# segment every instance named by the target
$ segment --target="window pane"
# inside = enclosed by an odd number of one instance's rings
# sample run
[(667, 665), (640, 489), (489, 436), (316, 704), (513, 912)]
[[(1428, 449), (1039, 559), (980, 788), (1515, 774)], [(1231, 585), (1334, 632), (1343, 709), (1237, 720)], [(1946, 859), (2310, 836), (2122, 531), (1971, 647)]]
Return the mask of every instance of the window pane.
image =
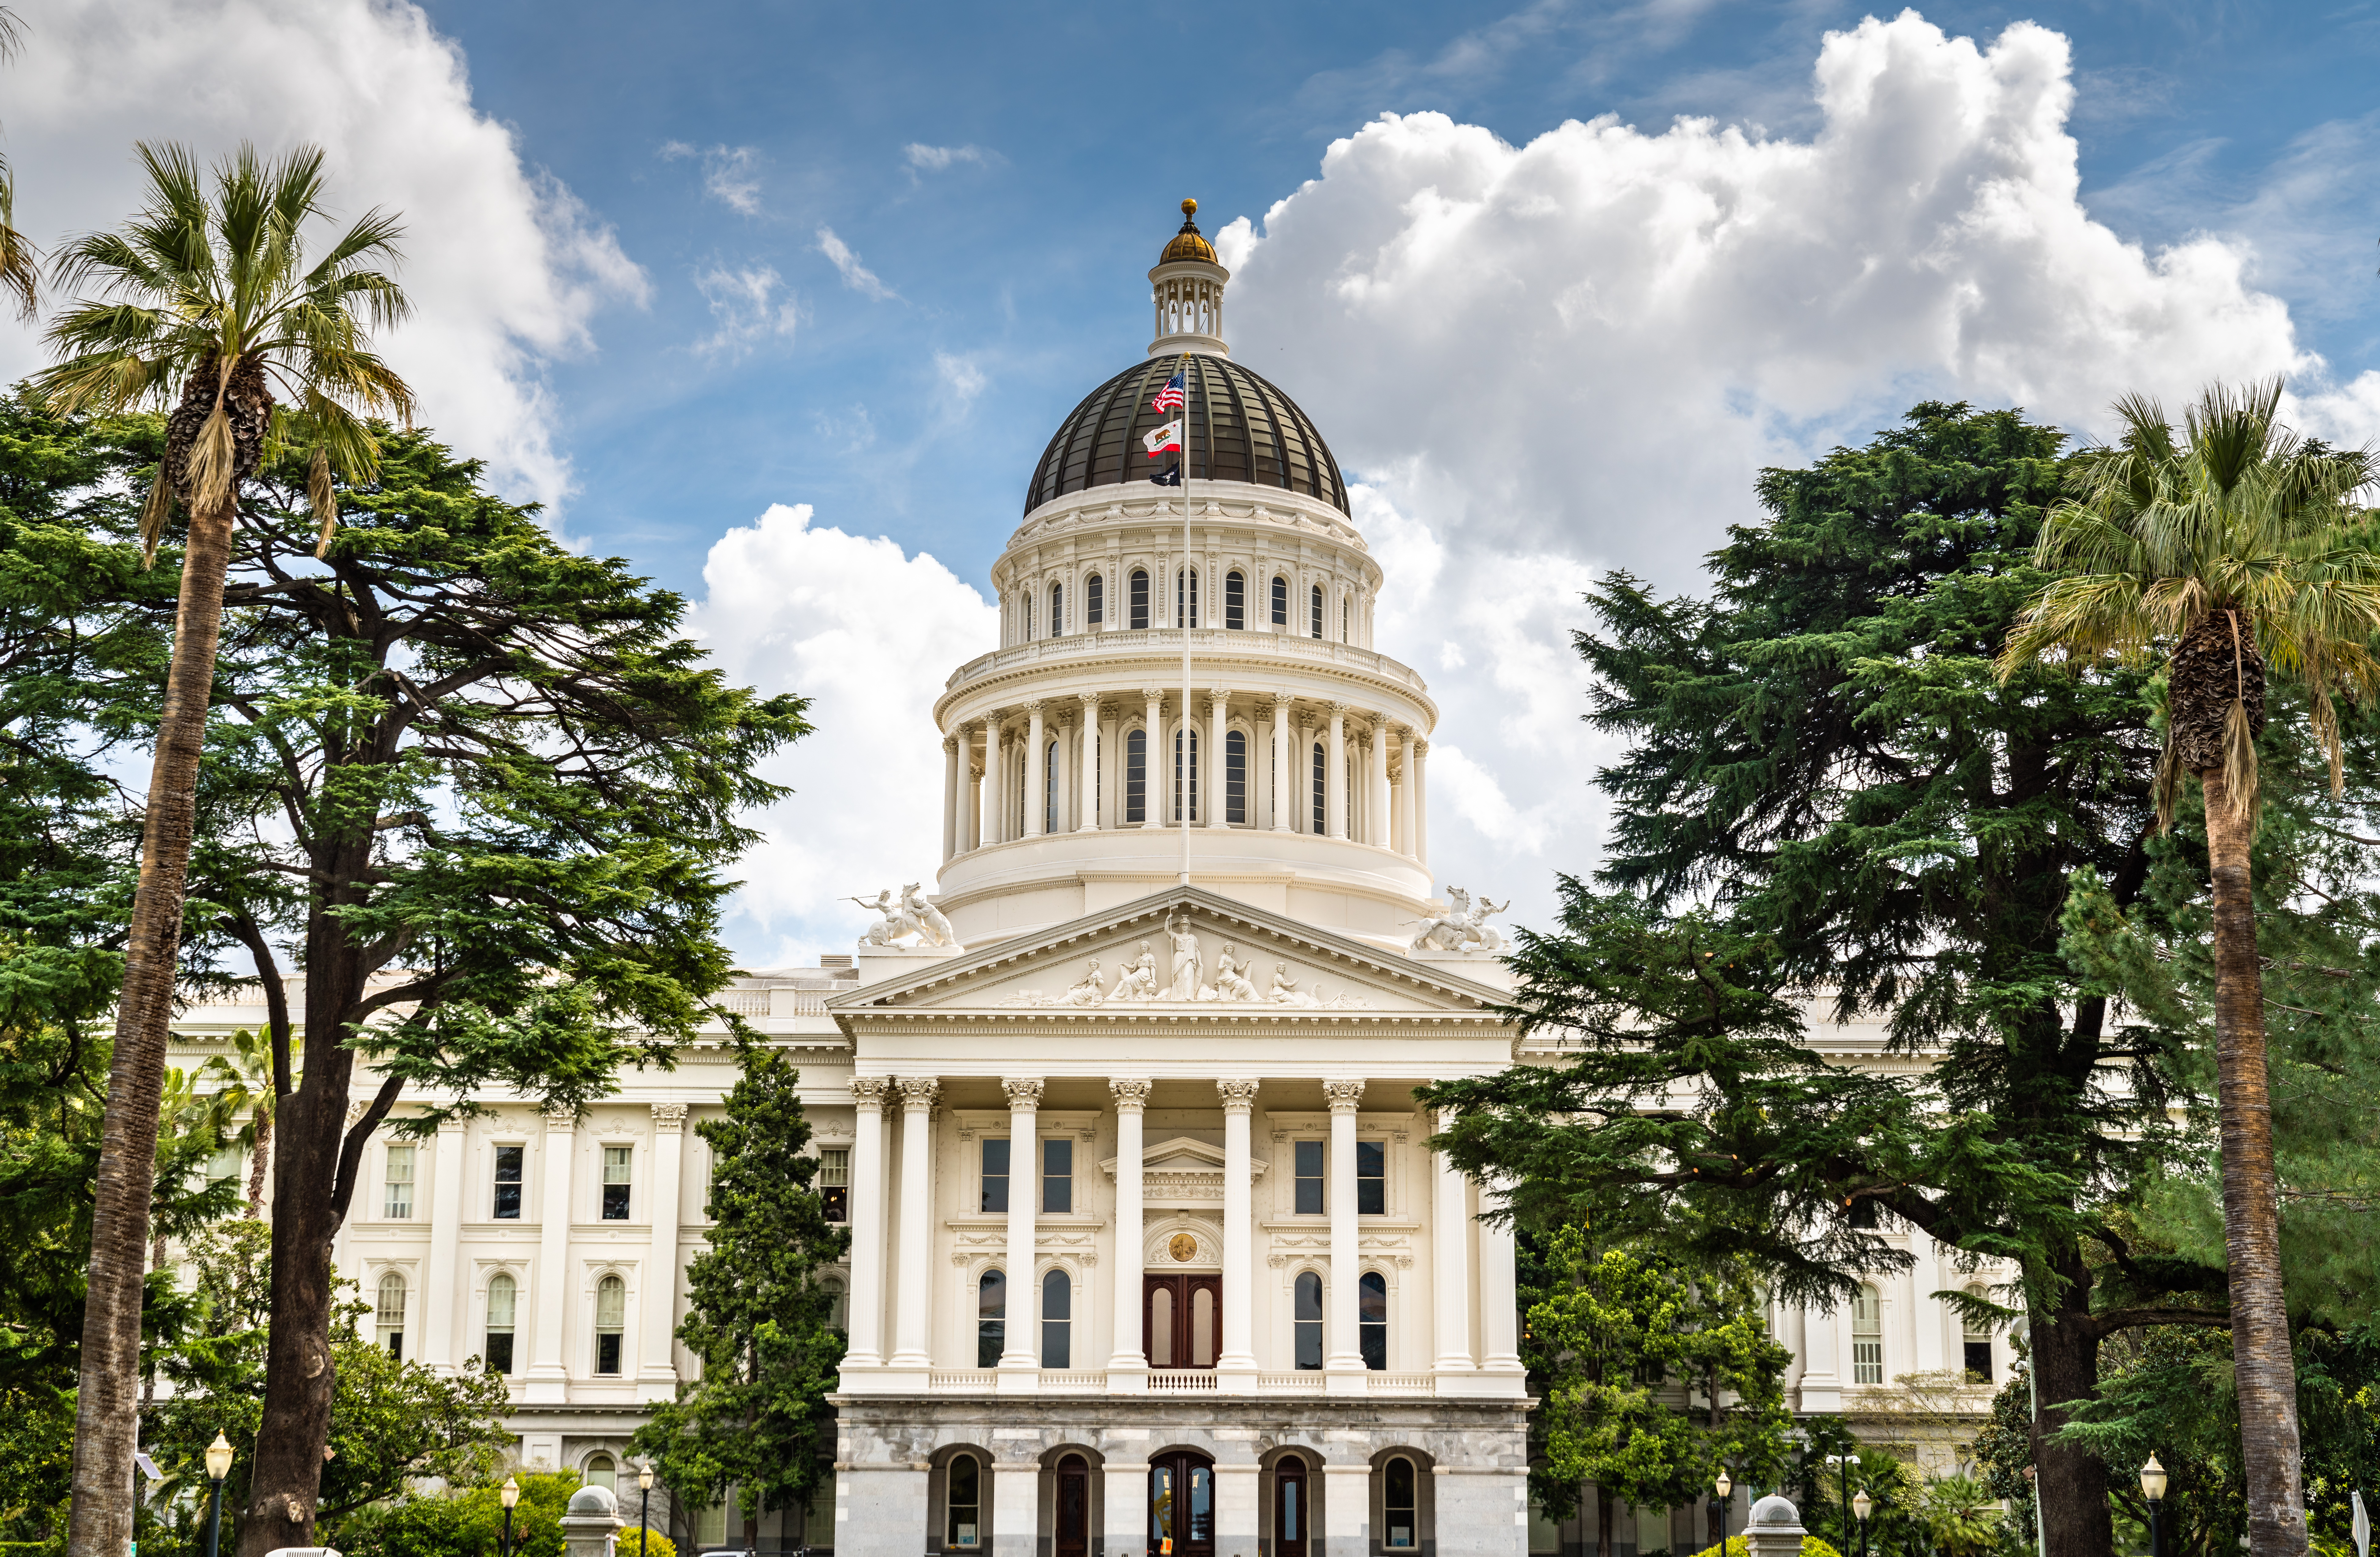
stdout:
[(1065, 1271), (1053, 1270), (1045, 1275), (1042, 1287), (1042, 1368), (1062, 1369), (1071, 1368), (1071, 1282)]
[(416, 1149), (410, 1145), (391, 1144), (386, 1150), (386, 1163), (384, 1213), (390, 1219), (409, 1219), (412, 1211)]
[(1356, 1146), (1356, 1185), (1358, 1214), (1385, 1215), (1385, 1144), (1378, 1141), (1357, 1141)]
[(494, 1148), (494, 1179), (492, 1216), (498, 1219), (519, 1219), (521, 1212), (524, 1146), (509, 1145)]
[(1003, 1272), (990, 1270), (979, 1279), (978, 1286), (978, 1368), (988, 1368), (996, 1367), (1005, 1345), (1005, 1284)]
[[(1199, 821), (1198, 800), (1199, 758), (1197, 731), (1188, 730), (1188, 770), (1187, 773), (1189, 821)], [(1174, 736), (1172, 820), (1177, 822), (1183, 821), (1184, 790), (1184, 731), (1177, 730)]]
[(1246, 733), (1233, 729), (1227, 734), (1225, 788), (1226, 822), (1232, 825), (1246, 825), (1246, 802), (1248, 754)]
[(1227, 630), (1240, 630), (1245, 627), (1245, 578), (1240, 572), (1232, 571), (1227, 575), (1224, 626)]
[(1004, 1213), (1008, 1209), (1008, 1181), (1011, 1155), (1011, 1141), (1006, 1138), (988, 1137), (981, 1142), (981, 1185), (979, 1211), (987, 1213)]
[(1149, 625), (1149, 596), (1148, 577), (1145, 571), (1135, 570), (1129, 577), (1129, 626), (1134, 629), (1147, 629)]
[(1189, 1365), (1195, 1368), (1211, 1368), (1215, 1362), (1215, 1291), (1201, 1285), (1190, 1295), (1191, 1330)]
[(507, 1273), (499, 1273), (491, 1279), (488, 1290), (488, 1322), (492, 1329), (510, 1330), (515, 1325), (516, 1282)]
[(1070, 1139), (1051, 1139), (1043, 1141), (1043, 1212), (1050, 1214), (1070, 1214), (1072, 1210), (1072, 1155), (1075, 1142)]
[(1377, 1272), (1364, 1274), (1359, 1283), (1359, 1349), (1366, 1368), (1372, 1370), (1384, 1370), (1386, 1367), (1387, 1339), (1387, 1297), (1385, 1278)]
[(583, 1484), (616, 1490), (616, 1467), (609, 1456), (600, 1454), (590, 1457), (587, 1463), (583, 1478)]
[(1409, 1549), (1415, 1546), (1415, 1472), (1411, 1462), (1400, 1457), (1389, 1461), (1384, 1480), (1385, 1547), (1392, 1549)]
[(848, 1221), (850, 1171), (848, 1148), (822, 1148), (820, 1154), (820, 1163), (817, 1178), (826, 1220), (831, 1222), (843, 1223)]
[(1309, 1271), (1299, 1274), (1293, 1285), (1293, 1324), (1294, 1367), (1302, 1370), (1319, 1369), (1322, 1366), (1322, 1288), (1319, 1275)]
[(1277, 576), (1271, 581), (1270, 601), (1271, 625), (1284, 628), (1288, 623), (1289, 597), (1288, 582), (1285, 578)]
[(979, 1515), (980, 1488), (978, 1464), (971, 1456), (961, 1455), (952, 1460), (947, 1483), (946, 1545), (971, 1549), (979, 1545)]
[(1103, 578), (1095, 573), (1087, 579), (1086, 608), (1086, 625), (1099, 626), (1103, 624), (1104, 609)]
[(1311, 762), (1311, 833), (1318, 836), (1325, 833), (1327, 825), (1327, 759), (1324, 746), (1318, 742), (1312, 747)]
[(601, 1188), (601, 1219), (624, 1222), (629, 1218), (631, 1198), (631, 1147), (607, 1147), (603, 1148), (603, 1181)]
[(491, 1331), (485, 1338), (483, 1362), (488, 1369), (498, 1374), (508, 1374), (513, 1370), (514, 1363), (513, 1350), (514, 1335), (510, 1331)]
[(1126, 736), (1123, 821), (1137, 825), (1146, 821), (1147, 772), (1147, 732), (1143, 729), (1134, 729)]
[(1212, 1472), (1208, 1466), (1193, 1466), (1188, 1472), (1188, 1540), (1195, 1542), (1209, 1541), (1213, 1539), (1212, 1517)]
[(1325, 1213), (1324, 1181), (1325, 1142), (1318, 1140), (1294, 1142), (1295, 1165), (1294, 1214), (1318, 1215)]
[(1173, 1347), (1173, 1294), (1169, 1288), (1159, 1287), (1149, 1293), (1147, 1334), (1149, 1364), (1156, 1368), (1170, 1368), (1174, 1365)]
[(596, 1322), (599, 1329), (620, 1329), (625, 1322), (625, 1283), (619, 1277), (610, 1276), (602, 1279), (598, 1287)]

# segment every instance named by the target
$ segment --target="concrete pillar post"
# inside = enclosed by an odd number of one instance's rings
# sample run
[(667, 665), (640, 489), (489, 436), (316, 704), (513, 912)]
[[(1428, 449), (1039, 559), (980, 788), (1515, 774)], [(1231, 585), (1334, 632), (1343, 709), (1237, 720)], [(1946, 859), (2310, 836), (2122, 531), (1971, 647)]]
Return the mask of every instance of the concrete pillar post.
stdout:
[[(1433, 1300), (1436, 1338), (1435, 1368), (1440, 1373), (1470, 1373), (1475, 1367), (1471, 1347), (1469, 1307), (1471, 1224), (1468, 1179), (1456, 1169), (1444, 1152), (1432, 1153), (1435, 1195), (1432, 1232), (1435, 1280)], [(1451, 1129), (1455, 1116), (1450, 1109), (1439, 1114), (1438, 1128)]]
[(958, 851), (960, 830), (959, 820), (961, 760), (957, 736), (945, 737), (942, 744), (945, 756), (945, 785), (943, 802), (944, 825), (943, 830), (942, 858), (946, 864)]
[(1104, 728), (1100, 714), (1099, 696), (1095, 691), (1077, 694), (1080, 704), (1079, 791), (1077, 798), (1078, 832), (1097, 832), (1101, 827), (1100, 802), (1102, 797), (1099, 775)]
[(540, 1206), (540, 1243), (533, 1299), (532, 1361), (525, 1380), (525, 1395), (541, 1404), (561, 1404), (568, 1373), (564, 1358), (564, 1332), (573, 1303), (566, 1274), (566, 1251), (572, 1213), (571, 1192), (576, 1116), (572, 1109), (550, 1109), (545, 1114), (544, 1160)]
[(1330, 706), (1330, 716), (1326, 776), (1326, 823), (1328, 833), (1331, 838), (1343, 839), (1349, 836), (1349, 809), (1346, 776), (1346, 740), (1344, 721), (1347, 704), (1333, 701)]
[[(1322, 1466), (1325, 1494), (1322, 1510), (1322, 1557), (1370, 1557), (1369, 1527), (1371, 1467), (1364, 1462), (1349, 1465), (1334, 1462)], [(1452, 1548), (1456, 1543), (1441, 1540), (1441, 1547)]]
[(898, 1081), (903, 1100), (901, 1213), (899, 1232), (899, 1267), (895, 1285), (895, 1350), (889, 1366), (922, 1372), (931, 1367), (929, 1348), (932, 1150), (932, 1114), (940, 1082), (931, 1077), (904, 1077)]
[(1427, 804), (1426, 776), (1426, 762), (1428, 742), (1416, 739), (1410, 744), (1408, 749), (1412, 773), (1414, 821), (1414, 858), (1426, 869), (1428, 864), (1427, 826)]
[(1401, 769), (1396, 794), (1397, 825), (1396, 848), (1407, 857), (1419, 858), (1415, 838), (1416, 800), (1418, 774), (1415, 737), (1410, 727), (1399, 731)]
[[(1113, 1271), (1111, 1329), (1114, 1351), (1109, 1365), (1110, 1393), (1146, 1393), (1147, 1368), (1142, 1332), (1144, 1193), (1143, 1186), (1144, 1113), (1152, 1084), (1145, 1078), (1117, 1078), (1110, 1081), (1117, 1115), (1117, 1144), (1115, 1240), (1111, 1257)], [(1111, 1483), (1109, 1508), (1113, 1518), (1114, 1502)]]
[(1356, 1125), (1365, 1083), (1359, 1080), (1327, 1080), (1323, 1086), (1330, 1112), (1328, 1188), (1330, 1285), (1327, 1308), (1325, 1368), (1330, 1393), (1363, 1393), (1367, 1389), (1359, 1345), (1357, 1290), (1360, 1274), (1359, 1224), (1356, 1194)]
[(1227, 702), (1230, 689), (1219, 687), (1210, 690), (1210, 714), (1207, 758), (1207, 825), (1211, 828), (1228, 827)]
[(1271, 738), (1272, 759), (1272, 831), (1288, 832), (1293, 830), (1293, 809), (1292, 777), (1293, 771), (1289, 723), (1291, 693), (1277, 690), (1272, 695), (1272, 724)]
[(1254, 1393), (1257, 1366), (1252, 1345), (1253, 1273), (1254, 1250), (1250, 1134), (1253, 1106), (1259, 1087), (1257, 1080), (1218, 1080), (1224, 1115), (1226, 1161), (1224, 1167), (1221, 1302), (1222, 1348), (1217, 1363), (1218, 1381), (1226, 1393)]
[(884, 1298), (886, 1213), (883, 1105), (892, 1087), (889, 1077), (856, 1077), (849, 1084), (856, 1109), (851, 1165), (851, 1288), (848, 1295), (846, 1371), (880, 1366)]
[(1041, 701), (1038, 699), (1026, 701), (1027, 724), (1024, 767), (1024, 837), (1038, 837), (1045, 833), (1049, 766), (1046, 750), (1046, 737)]
[(1038, 1388), (1038, 1367), (1034, 1318), (1037, 1312), (1035, 1280), (1036, 1222), (1038, 1185), (1038, 1106), (1045, 1086), (1040, 1079), (1009, 1078), (1002, 1081), (1010, 1107), (1010, 1153), (1006, 1235), (1006, 1295), (1004, 1345), (998, 1363), (1002, 1393), (1028, 1393)]
[[(1510, 1222), (1482, 1222), (1479, 1235), (1479, 1287), (1481, 1309), (1481, 1372), (1504, 1375), (1513, 1394), (1522, 1393), (1526, 1371), (1517, 1349), (1518, 1320), (1514, 1235)], [(1502, 1204), (1506, 1198), (1501, 1186), (1490, 1186), (1491, 1195), (1482, 1195), (1483, 1211)]]

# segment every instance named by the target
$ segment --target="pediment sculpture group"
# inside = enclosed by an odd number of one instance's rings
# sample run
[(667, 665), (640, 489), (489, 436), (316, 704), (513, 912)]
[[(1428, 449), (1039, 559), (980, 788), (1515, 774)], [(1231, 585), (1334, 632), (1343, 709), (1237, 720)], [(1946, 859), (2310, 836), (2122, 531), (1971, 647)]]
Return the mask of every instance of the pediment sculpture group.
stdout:
[(1499, 931), (1486, 922), (1490, 916), (1506, 911), (1511, 901), (1498, 906), (1483, 894), (1475, 904), (1465, 889), (1450, 886), (1448, 894), (1450, 907), (1446, 914), (1414, 921), (1421, 926), (1411, 942), (1410, 950), (1415, 954), (1425, 951), (1500, 953), (1506, 943)]
[(1209, 982), (1200, 943), (1185, 916), (1170, 917), (1165, 928), (1172, 950), (1172, 979), (1160, 985), (1158, 961), (1148, 940), (1139, 941), (1135, 954), (1123, 964), (1111, 984), (1107, 982), (1099, 959), (1090, 959), (1084, 976), (1058, 995), (1025, 990), (1006, 1004), (1042, 1006), (1098, 1007), (1109, 1004), (1199, 1003), (1266, 1004), (1320, 1009), (1366, 1009), (1369, 1003), (1352, 995), (1329, 996), (1320, 986), (1304, 990), (1286, 962), (1276, 961), (1266, 990), (1259, 990), (1252, 976), (1257, 971), (1253, 958), (1243, 962), (1233, 943), (1224, 943), (1216, 957)]
[(880, 915), (880, 918), (859, 937), (859, 945), (894, 948), (915, 935), (918, 948), (960, 948), (949, 920), (928, 899), (919, 882), (905, 885), (897, 897), (891, 889), (885, 889), (872, 901), (853, 896), (846, 899)]

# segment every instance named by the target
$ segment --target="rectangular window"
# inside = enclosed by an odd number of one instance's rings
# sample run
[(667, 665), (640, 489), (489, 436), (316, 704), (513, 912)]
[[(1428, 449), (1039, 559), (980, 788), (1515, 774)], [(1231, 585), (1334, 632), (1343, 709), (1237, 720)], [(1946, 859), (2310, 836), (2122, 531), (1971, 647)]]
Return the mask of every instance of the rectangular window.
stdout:
[(1879, 1384), (1883, 1382), (1882, 1346), (1880, 1339), (1855, 1339), (1853, 1345), (1854, 1382), (1861, 1384)]
[(605, 1376), (618, 1375), (622, 1369), (623, 1337), (625, 1327), (625, 1281), (611, 1275), (599, 1283), (596, 1298), (596, 1343), (595, 1373)]
[(632, 1148), (625, 1146), (605, 1146), (603, 1150), (603, 1174), (601, 1194), (601, 1220), (627, 1221), (630, 1215), (632, 1182)]
[[(1197, 733), (1192, 730), (1187, 732), (1188, 743), (1187, 777), (1189, 821), (1199, 821), (1198, 803), (1199, 758)], [(1176, 730), (1174, 744), (1174, 765), (1173, 821), (1184, 821), (1184, 731)]]
[(830, 1222), (839, 1223), (847, 1222), (850, 1174), (848, 1148), (821, 1148), (818, 1179), (826, 1219)]
[(1022, 638), (1029, 642), (1033, 636), (1034, 609), (1032, 599), (1029, 593), (1021, 601)]
[(979, 1211), (986, 1213), (1006, 1213), (1009, 1204), (1009, 1181), (1011, 1163), (1011, 1140), (1004, 1138), (985, 1138), (981, 1144), (981, 1178)]
[(1993, 1379), (1992, 1343), (1987, 1339), (1979, 1341), (1971, 1339), (1963, 1342), (1963, 1363), (1965, 1371), (1974, 1382), (1990, 1383)]
[(1135, 630), (1147, 629), (1149, 626), (1149, 580), (1146, 571), (1136, 570), (1131, 574), (1129, 581), (1129, 626)]
[(1135, 729), (1126, 735), (1125, 771), (1123, 821), (1127, 824), (1143, 824), (1147, 820), (1147, 757), (1148, 736), (1146, 730)]
[(494, 1149), (493, 1198), (492, 1215), (496, 1219), (516, 1220), (521, 1217), (525, 1147), (521, 1145), (498, 1145)]
[(492, 1331), (486, 1335), (484, 1362), (487, 1370), (499, 1374), (510, 1374), (514, 1367), (514, 1333), (509, 1330), (501, 1332)]
[(1286, 578), (1277, 576), (1272, 580), (1270, 590), (1270, 614), (1272, 626), (1285, 630), (1288, 624), (1289, 587)]
[(1294, 1213), (1302, 1215), (1320, 1215), (1326, 1212), (1324, 1169), (1326, 1142), (1319, 1140), (1303, 1140), (1294, 1143)]
[(385, 1173), (384, 1216), (390, 1219), (409, 1219), (412, 1213), (415, 1178), (416, 1148), (409, 1144), (392, 1144), (385, 1149)]
[(722, 1502), (698, 1510), (694, 1520), (696, 1545), (706, 1549), (724, 1545), (726, 1531), (726, 1503)]
[(1225, 620), (1224, 625), (1227, 630), (1243, 630), (1245, 625), (1245, 579), (1241, 573), (1232, 570), (1226, 577)]
[(482, 1356), (489, 1370), (502, 1375), (513, 1371), (517, 1290), (516, 1280), (509, 1273), (500, 1271), (491, 1278), (488, 1289), (486, 1327)]
[(1311, 833), (1318, 837), (1327, 830), (1327, 757), (1324, 746), (1318, 742), (1312, 748), (1311, 775)]
[(1042, 1141), (1043, 1162), (1042, 1210), (1045, 1214), (1072, 1214), (1074, 1140), (1067, 1138), (1052, 1138)]
[(1355, 1147), (1357, 1210), (1359, 1215), (1385, 1215), (1385, 1143), (1378, 1141), (1358, 1141)]
[(1094, 573), (1087, 581), (1085, 623), (1091, 627), (1103, 625), (1104, 610), (1104, 595), (1103, 578)]
[(1317, 585), (1310, 588), (1310, 637), (1319, 640), (1323, 636), (1323, 592), (1320, 586)]
[(1227, 734), (1225, 788), (1226, 823), (1245, 826), (1248, 821), (1246, 801), (1248, 756), (1246, 733), (1234, 729)]

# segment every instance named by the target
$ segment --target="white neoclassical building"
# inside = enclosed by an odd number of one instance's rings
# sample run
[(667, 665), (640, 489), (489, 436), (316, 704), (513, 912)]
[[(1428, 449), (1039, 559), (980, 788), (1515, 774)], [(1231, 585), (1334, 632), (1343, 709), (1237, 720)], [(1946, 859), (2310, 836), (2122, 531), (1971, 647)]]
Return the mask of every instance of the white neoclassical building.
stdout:
[[(1427, 756), (1437, 712), (1419, 675), (1373, 645), (1381, 571), (1351, 520), (1343, 480), (1314, 425), (1283, 392), (1230, 358), (1222, 328), (1226, 271), (1188, 219), (1151, 271), (1157, 335), (1145, 358), (1091, 392), (1060, 427), (1032, 476), (1024, 517), (994, 566), (1002, 641), (953, 671), (934, 710), (945, 760), (939, 889), (887, 894), (884, 919), (850, 957), (739, 979), (722, 1002), (797, 1056), (832, 1210), (852, 1231), (833, 1491), (808, 1509), (772, 1512), (768, 1538), (861, 1557), (992, 1551), (1000, 1557), (1525, 1557), (1592, 1546), (1595, 1504), (1560, 1526), (1532, 1514), (1512, 1234), (1478, 1218), (1495, 1196), (1434, 1155), (1416, 1087), (1543, 1058), (1488, 1011), (1507, 987), (1486, 904), (1432, 891)], [(377, 1142), (336, 1261), (373, 1301), (382, 1342), (442, 1369), (480, 1356), (511, 1375), (521, 1459), (616, 1483), (637, 1514), (625, 1439), (691, 1364), (674, 1342), (687, 1259), (702, 1246), (708, 1157), (687, 1122), (717, 1111), (734, 1076), (723, 1031), (576, 1118), (505, 1102), (421, 1144)], [(1905, 1372), (2007, 1368), (2005, 1343), (1965, 1333), (1929, 1293), (1955, 1278), (1920, 1234), (1905, 1233), (1918, 1263), (1834, 1314), (1779, 1312), (1802, 1408), (1854, 1411)], [(1701, 1546), (1697, 1511), (1621, 1510), (1621, 1552)], [(179, 1024), (186, 1064), (262, 1010), (215, 1004)], [(1889, 1066), (1879, 1030), (1852, 1027), (1819, 1037), (1848, 1063)], [(730, 1534), (722, 1511), (672, 1508), (661, 1505), (681, 1541)], [(1186, 450), (1150, 435), (1179, 419)], [(1187, 486), (1148, 480), (1186, 460)]]

